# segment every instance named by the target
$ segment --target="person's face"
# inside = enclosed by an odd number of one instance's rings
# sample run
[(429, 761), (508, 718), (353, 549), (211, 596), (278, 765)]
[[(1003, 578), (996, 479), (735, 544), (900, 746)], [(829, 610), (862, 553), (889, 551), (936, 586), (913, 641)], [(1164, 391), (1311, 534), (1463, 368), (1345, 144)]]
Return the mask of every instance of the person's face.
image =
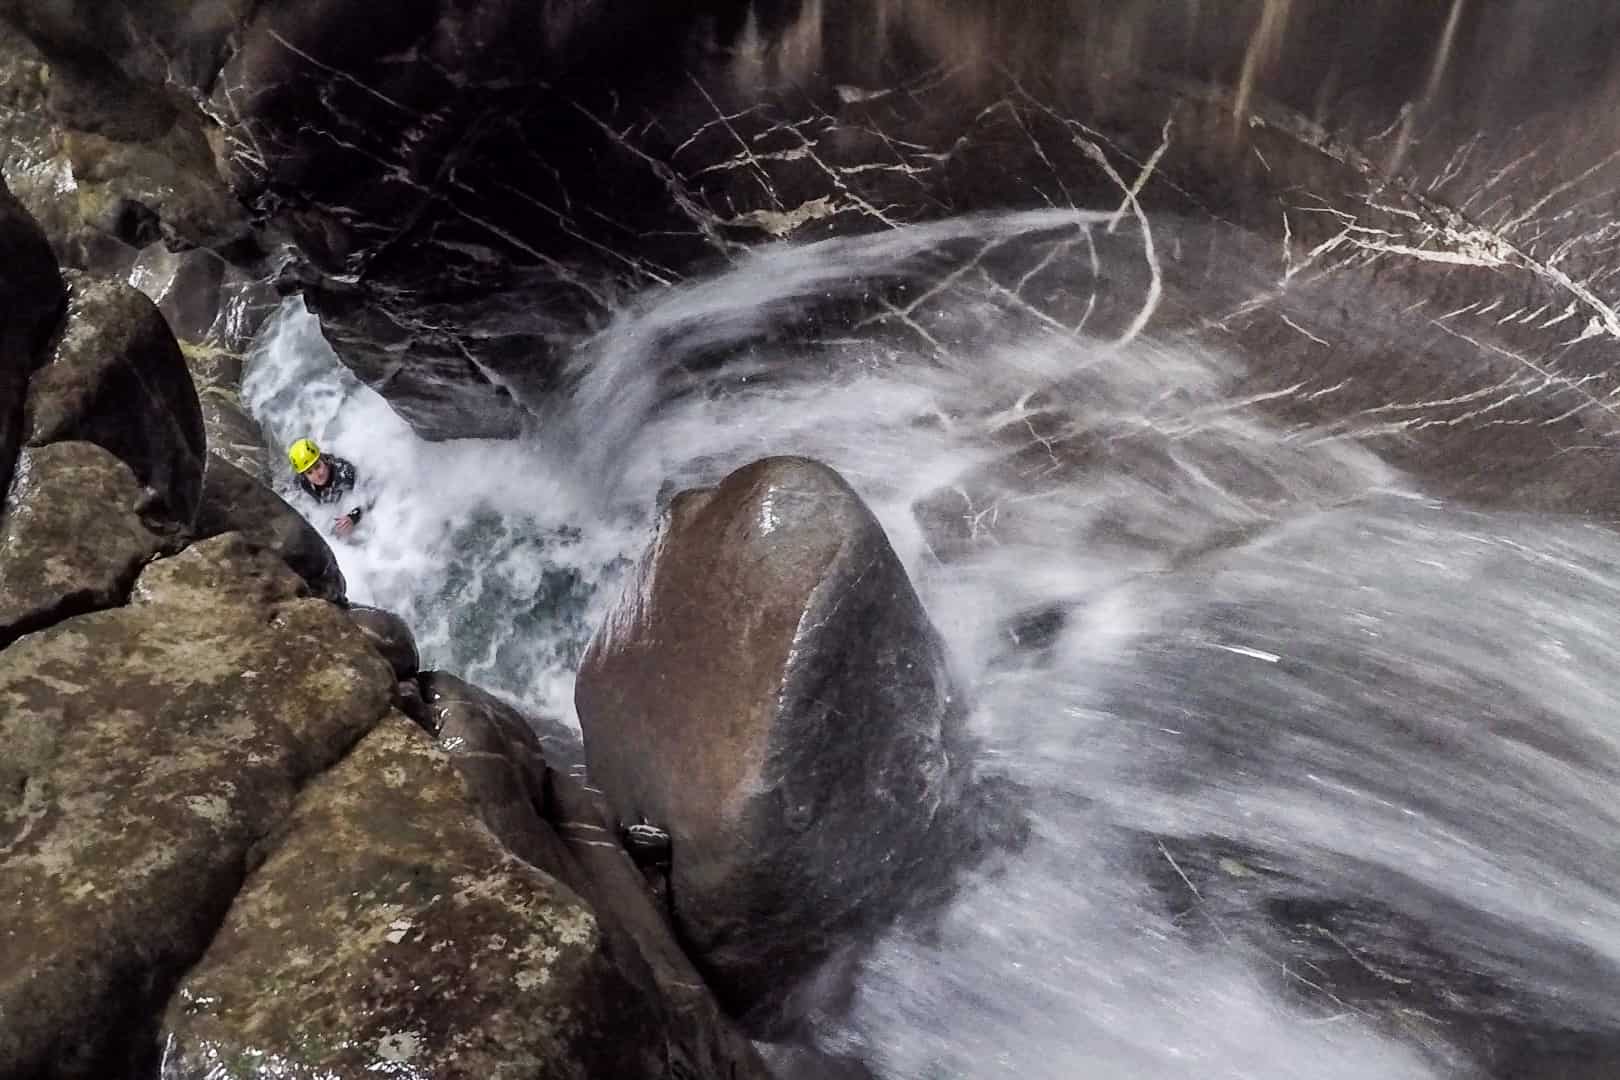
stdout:
[(322, 457), (316, 464), (309, 469), (307, 476), (311, 483), (318, 487), (324, 486), (330, 480), (331, 469), (329, 463)]

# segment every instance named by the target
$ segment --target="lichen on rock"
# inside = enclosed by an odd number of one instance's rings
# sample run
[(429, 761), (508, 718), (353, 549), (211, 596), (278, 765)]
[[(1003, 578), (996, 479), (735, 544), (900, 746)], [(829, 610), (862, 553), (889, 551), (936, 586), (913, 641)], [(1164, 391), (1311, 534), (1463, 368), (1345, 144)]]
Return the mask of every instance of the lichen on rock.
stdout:
[[(0, 650), (0, 742), (11, 748), (0, 789), (0, 894), (9, 898), (0, 950), (0, 1075), (120, 1076), (144, 1063), (154, 1047), (152, 1021), (181, 973), (201, 955), (242, 880), (251, 848), (286, 814), (299, 788), (337, 759), (385, 713), (393, 680), (387, 666), (332, 605), (313, 600), (266, 600), (235, 590), (210, 597), (154, 583), (151, 603), (65, 620)], [(184, 556), (190, 560), (217, 559), (215, 573), (236, 565), (241, 552), (221, 549)]]
[(306, 790), (263, 865), (254, 872), (205, 957), (189, 975), (166, 1018), (164, 1080), (262, 1076), (271, 1057), (280, 1077), (356, 1076), (406, 1065), (410, 1075), (473, 1078), (589, 1078), (663, 1075), (664, 1039), (652, 1003), (625, 981), (589, 907), (564, 885), (507, 853), (472, 813), (459, 779), (445, 754), (416, 726), (396, 713), (376, 728), (345, 760)]

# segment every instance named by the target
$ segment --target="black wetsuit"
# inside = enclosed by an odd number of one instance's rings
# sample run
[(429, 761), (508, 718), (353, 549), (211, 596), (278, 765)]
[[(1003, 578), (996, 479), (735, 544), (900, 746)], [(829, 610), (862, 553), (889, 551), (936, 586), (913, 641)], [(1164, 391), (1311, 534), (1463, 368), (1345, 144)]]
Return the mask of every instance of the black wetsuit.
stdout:
[[(346, 460), (324, 453), (321, 458), (330, 466), (330, 476), (326, 484), (318, 487), (309, 480), (307, 474), (300, 474), (297, 478), (299, 485), (305, 493), (322, 503), (336, 502), (356, 486), (356, 468)], [(347, 513), (351, 520), (358, 523), (363, 513), (363, 507), (357, 506)]]

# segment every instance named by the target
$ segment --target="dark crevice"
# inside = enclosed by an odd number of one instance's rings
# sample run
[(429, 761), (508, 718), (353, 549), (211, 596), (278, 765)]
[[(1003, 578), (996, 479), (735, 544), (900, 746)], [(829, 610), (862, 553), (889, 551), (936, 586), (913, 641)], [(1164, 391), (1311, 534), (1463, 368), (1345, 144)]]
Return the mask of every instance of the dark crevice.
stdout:
[(126, 569), (119, 574), (113, 586), (113, 593), (109, 598), (100, 589), (82, 589), (64, 594), (49, 608), (21, 617), (15, 621), (0, 627), (0, 649), (6, 648), (24, 636), (50, 629), (56, 625), (74, 618), (127, 606), (139, 575), (151, 560), (143, 559), (132, 567)]

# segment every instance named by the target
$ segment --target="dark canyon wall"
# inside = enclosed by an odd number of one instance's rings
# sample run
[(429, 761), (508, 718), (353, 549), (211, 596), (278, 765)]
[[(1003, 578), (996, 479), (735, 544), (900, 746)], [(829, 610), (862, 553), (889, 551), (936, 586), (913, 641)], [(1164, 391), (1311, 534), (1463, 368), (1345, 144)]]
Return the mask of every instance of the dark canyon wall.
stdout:
[[(1620, 328), (1605, 288), (1613, 173), (1616, 11), (1603, 3), (1344, 4), (1321, 0), (1209, 3), (716, 2), (682, 6), (411, 2), (378, 12), (349, 0), (69, 5), (6, 0), (0, 14), (28, 34), (49, 77), (31, 82), (12, 65), (10, 127), (60, 149), (58, 158), (12, 151), (6, 176), (25, 196), (44, 161), (98, 193), (90, 234), (217, 246), (239, 260), (265, 259), (314, 301), (345, 360), (427, 435), (510, 433), (557, 378), (562, 356), (632, 293), (736, 260), (749, 244), (880, 229), (977, 209), (1072, 204), (1110, 209), (1133, 191), (1145, 209), (1211, 225), (1215, 251), (1194, 275), (1264, 239), (1306, 278), (1376, 254), (1378, 279), (1469, 266), (1529, 268), (1509, 283), (1418, 282), (1428, 293), (1512, 292), (1505, 310), (1566, 309), (1609, 342)], [(44, 87), (45, 131), (22, 90)], [(161, 183), (119, 182), (165, 161)]]

